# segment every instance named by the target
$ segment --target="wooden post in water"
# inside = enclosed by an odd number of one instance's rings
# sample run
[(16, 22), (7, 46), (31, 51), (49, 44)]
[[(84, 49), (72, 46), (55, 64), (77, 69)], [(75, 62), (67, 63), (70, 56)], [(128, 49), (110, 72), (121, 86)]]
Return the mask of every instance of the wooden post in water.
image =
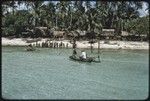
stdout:
[(100, 41), (98, 39), (98, 54), (100, 53), (100, 49), (99, 51), (100, 47)]
[(98, 38), (98, 58), (100, 62), (100, 38)]
[(92, 47), (93, 41), (93, 37), (90, 43), (91, 47), (91, 53), (93, 53), (93, 45)]
[(77, 39), (73, 38), (73, 49), (76, 49), (76, 40)]
[(35, 45), (37, 48), (37, 44), (38, 44), (36, 40), (36, 45)]
[(91, 47), (91, 53), (93, 53), (93, 48), (92, 43), (90, 43)]

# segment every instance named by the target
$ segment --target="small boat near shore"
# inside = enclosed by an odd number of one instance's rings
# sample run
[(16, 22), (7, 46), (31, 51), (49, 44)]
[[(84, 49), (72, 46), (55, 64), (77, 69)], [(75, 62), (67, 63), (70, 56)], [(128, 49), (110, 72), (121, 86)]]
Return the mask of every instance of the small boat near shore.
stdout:
[(35, 51), (37, 49), (31, 45), (30, 43), (26, 48), (25, 50), (28, 51)]
[[(76, 41), (74, 38), (73, 43), (73, 55), (69, 56), (70, 59), (76, 61), (83, 62), (87, 62), (92, 63), (90, 62), (100, 63), (101, 62), (100, 59), (100, 57), (98, 53), (98, 58), (96, 60), (96, 57), (87, 57), (87, 55), (85, 51), (84, 50), (80, 51), (83, 53), (79, 56), (77, 56), (76, 47)], [(100, 42), (98, 42), (98, 52), (99, 54), (100, 52), (99, 50), (100, 46)], [(92, 48), (90, 49), (92, 50)], [(91, 51), (91, 52), (92, 52), (93, 51)], [(82, 57), (82, 58), (81, 59), (81, 57)], [(84, 58), (83, 59), (83, 57), (84, 57)]]
[(96, 61), (93, 57), (87, 57), (87, 59), (81, 59), (80, 57), (74, 56), (69, 56), (70, 59), (75, 61), (84, 62), (89, 62), (89, 63), (93, 62), (100, 63), (100, 61)]
[(29, 48), (29, 47), (24, 50), (29, 51), (35, 51), (37, 49), (33, 48)]

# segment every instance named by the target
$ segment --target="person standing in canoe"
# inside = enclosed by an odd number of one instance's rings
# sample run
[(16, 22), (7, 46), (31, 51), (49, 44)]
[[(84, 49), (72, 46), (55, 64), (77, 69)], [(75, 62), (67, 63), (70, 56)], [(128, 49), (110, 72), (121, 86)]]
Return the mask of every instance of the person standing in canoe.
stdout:
[(73, 51), (73, 56), (76, 57), (77, 53), (75, 48)]
[(83, 49), (81, 52), (80, 59), (86, 59), (87, 57), (87, 55), (85, 51)]
[(77, 47), (76, 40), (74, 37), (73, 42), (73, 49), (75, 49)]
[(77, 47), (75, 37), (73, 40), (73, 55), (75, 58), (77, 54), (76, 50), (76, 45)]

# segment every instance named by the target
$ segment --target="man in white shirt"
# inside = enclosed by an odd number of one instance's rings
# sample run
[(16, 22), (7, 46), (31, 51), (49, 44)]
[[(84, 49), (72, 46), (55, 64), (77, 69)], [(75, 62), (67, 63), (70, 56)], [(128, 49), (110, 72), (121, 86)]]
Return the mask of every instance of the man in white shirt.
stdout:
[(80, 56), (81, 59), (86, 59), (87, 57), (87, 55), (85, 51), (83, 50)]

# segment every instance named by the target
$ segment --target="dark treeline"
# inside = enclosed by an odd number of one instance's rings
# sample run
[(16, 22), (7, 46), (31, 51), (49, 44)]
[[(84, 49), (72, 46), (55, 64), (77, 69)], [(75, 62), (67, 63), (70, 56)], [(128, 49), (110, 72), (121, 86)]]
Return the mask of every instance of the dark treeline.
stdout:
[[(33, 30), (36, 27), (46, 27), (50, 29), (54, 29), (60, 31), (64, 30), (71, 31), (75, 30), (96, 31), (100, 34), (102, 33), (102, 29), (115, 29), (115, 33), (116, 35), (120, 35), (122, 31), (126, 31), (130, 33), (139, 35), (141, 34), (145, 34), (149, 36), (149, 15), (144, 17), (140, 17), (139, 10), (142, 9), (143, 2), (139, 2), (131, 1), (130, 2), (124, 1), (115, 1), (111, 2), (101, 1), (51, 1), (34, 1), (36, 2), (30, 1), (3, 1), (2, 4), (2, 36), (9, 36), (14, 35), (17, 37), (21, 37), (23, 32), (27, 29)], [(18, 10), (18, 8), (22, 8), (20, 7), (24, 7), (24, 9)], [(147, 10), (149, 9), (148, 7)]]

